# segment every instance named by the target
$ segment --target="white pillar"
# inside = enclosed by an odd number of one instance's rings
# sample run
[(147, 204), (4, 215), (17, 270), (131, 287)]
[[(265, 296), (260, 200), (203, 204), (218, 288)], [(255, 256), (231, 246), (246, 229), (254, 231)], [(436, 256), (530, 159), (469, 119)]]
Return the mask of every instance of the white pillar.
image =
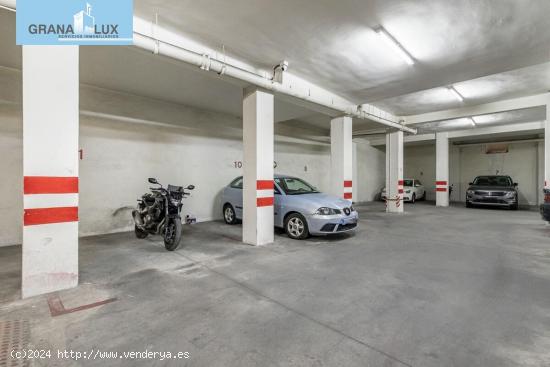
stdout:
[(546, 109), (545, 133), (544, 142), (544, 185), (545, 189), (550, 189), (550, 100), (547, 102)]
[(436, 133), (436, 183), (436, 206), (447, 207), (449, 206), (449, 195), (448, 191), (449, 181), (449, 140), (447, 132), (442, 132), (440, 133)]
[(247, 89), (244, 93), (243, 106), (243, 170), (244, 174), (243, 201), (243, 242), (254, 245), (261, 245), (273, 243), (274, 239), (273, 177), (274, 173), (274, 99), (273, 95), (264, 91)]
[(330, 174), (331, 184), (331, 194), (349, 200), (353, 199), (353, 149), (352, 134), (352, 118), (347, 116), (335, 118), (331, 122), (331, 170)]
[(79, 127), (79, 46), (23, 46), (23, 163), (24, 185), (24, 207), (22, 260), (22, 294), (23, 298), (76, 286), (78, 282), (78, 149)]
[(401, 213), (404, 211), (403, 194), (403, 131), (397, 131), (386, 134), (386, 192), (388, 197), (387, 204), (387, 212)]

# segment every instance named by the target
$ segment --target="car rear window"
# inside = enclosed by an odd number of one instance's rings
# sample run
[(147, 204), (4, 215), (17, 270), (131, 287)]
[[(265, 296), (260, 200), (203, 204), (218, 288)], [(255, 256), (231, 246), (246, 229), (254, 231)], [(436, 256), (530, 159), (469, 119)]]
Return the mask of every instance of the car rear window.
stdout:
[(230, 187), (240, 189), (244, 188), (243, 187), (243, 177), (239, 177), (232, 182), (231, 181)]

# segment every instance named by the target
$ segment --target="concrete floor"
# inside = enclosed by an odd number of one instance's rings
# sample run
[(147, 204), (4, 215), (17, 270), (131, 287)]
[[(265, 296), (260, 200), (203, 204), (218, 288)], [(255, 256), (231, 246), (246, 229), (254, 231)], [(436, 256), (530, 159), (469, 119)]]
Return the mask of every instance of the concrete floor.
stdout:
[(137, 240), (131, 232), (80, 239), (81, 286), (58, 294), (68, 308), (117, 296), (118, 301), (95, 308), (51, 318), (45, 296), (17, 301), (20, 254), (19, 248), (0, 248), (0, 296), (5, 302), (0, 305), (0, 320), (30, 320), (30, 348), (80, 350), (189, 352), (188, 360), (81, 360), (77, 362), (56, 359), (34, 361), (35, 365), (256, 366), (550, 366), (550, 227), (543, 222), (537, 212), (434, 207), (426, 203), (409, 204), (405, 215), (385, 214), (381, 202), (360, 207), (361, 223), (356, 235), (293, 241), (278, 233), (274, 245), (258, 248), (239, 243), (241, 226), (227, 226), (220, 222), (204, 223), (184, 228), (183, 247), (173, 253), (165, 252), (159, 237)]

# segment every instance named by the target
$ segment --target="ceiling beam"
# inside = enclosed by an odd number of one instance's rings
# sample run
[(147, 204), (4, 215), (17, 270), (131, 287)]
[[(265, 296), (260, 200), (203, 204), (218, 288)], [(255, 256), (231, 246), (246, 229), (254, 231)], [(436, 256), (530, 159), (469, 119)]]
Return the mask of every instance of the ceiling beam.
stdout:
[(422, 114), (406, 116), (402, 117), (406, 125), (418, 124), (419, 123), (442, 121), (465, 117), (475, 116), (522, 109), (543, 106), (550, 103), (550, 92), (542, 94), (506, 100), (488, 103), (475, 106), (467, 106), (459, 108), (441, 111), (431, 112)]
[[(536, 122), (519, 123), (486, 127), (482, 127), (448, 132), (449, 139), (453, 139), (489, 135), (518, 132), (539, 131), (544, 130), (545, 122), (543, 121), (534, 121)], [(405, 136), (404, 139), (404, 143), (411, 143), (415, 142), (435, 140), (436, 133), (428, 133), (426, 134), (421, 134)], [(370, 140), (371, 145), (376, 146), (386, 145), (385, 137), (381, 138), (373, 139)]]

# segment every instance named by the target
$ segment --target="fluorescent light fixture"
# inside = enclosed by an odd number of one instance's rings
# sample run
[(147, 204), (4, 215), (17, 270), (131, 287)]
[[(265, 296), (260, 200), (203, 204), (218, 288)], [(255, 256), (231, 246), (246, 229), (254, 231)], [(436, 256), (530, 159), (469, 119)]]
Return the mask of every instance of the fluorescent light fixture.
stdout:
[(378, 35), (380, 37), (385, 41), (388, 46), (394, 50), (408, 65), (414, 65), (414, 60), (410, 54), (406, 51), (398, 41), (394, 38), (382, 27), (379, 27), (374, 30)]
[(473, 127), (476, 127), (477, 125), (476, 121), (475, 121), (474, 117), (470, 117), (470, 120)]
[(458, 101), (462, 102), (464, 101), (464, 97), (452, 86), (449, 86), (448, 89)]

